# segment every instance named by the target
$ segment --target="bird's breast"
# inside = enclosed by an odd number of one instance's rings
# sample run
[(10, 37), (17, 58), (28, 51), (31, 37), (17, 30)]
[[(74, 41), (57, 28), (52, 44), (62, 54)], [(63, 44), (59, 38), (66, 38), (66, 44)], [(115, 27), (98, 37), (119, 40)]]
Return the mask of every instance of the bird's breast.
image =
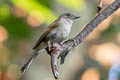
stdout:
[(64, 23), (61, 23), (58, 28), (56, 34), (58, 40), (61, 41), (65, 39), (69, 36), (71, 30), (72, 24), (72, 22), (68, 23), (70, 22), (65, 22), (64, 20)]
[(68, 26), (67, 24), (65, 27), (62, 25), (58, 28), (57, 32), (57, 36), (61, 38), (65, 38), (69, 36), (71, 28), (70, 30), (70, 27), (71, 25)]
[(61, 20), (59, 26), (50, 32), (50, 33), (47, 38), (50, 38), (47, 40), (50, 40), (52, 42), (58, 42), (59, 43), (64, 40), (69, 36), (71, 29), (73, 21), (69, 22), (71, 21)]

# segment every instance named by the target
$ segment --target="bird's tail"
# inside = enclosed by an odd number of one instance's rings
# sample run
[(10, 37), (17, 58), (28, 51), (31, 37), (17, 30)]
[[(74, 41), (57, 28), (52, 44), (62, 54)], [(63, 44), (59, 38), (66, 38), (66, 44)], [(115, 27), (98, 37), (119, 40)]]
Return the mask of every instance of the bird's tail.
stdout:
[(24, 74), (28, 69), (33, 61), (35, 60), (39, 53), (37, 50), (34, 50), (31, 57), (30, 58), (26, 64), (24, 64), (24, 65), (21, 69), (22, 74)]

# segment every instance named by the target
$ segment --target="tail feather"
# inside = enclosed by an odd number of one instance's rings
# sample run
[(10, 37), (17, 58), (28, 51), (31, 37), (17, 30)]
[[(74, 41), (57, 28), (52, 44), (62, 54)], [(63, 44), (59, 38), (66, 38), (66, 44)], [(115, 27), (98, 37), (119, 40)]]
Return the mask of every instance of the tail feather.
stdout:
[(24, 74), (28, 69), (33, 61), (35, 60), (39, 53), (36, 49), (32, 54), (32, 55), (26, 64), (24, 64), (24, 65), (21, 69), (22, 74)]

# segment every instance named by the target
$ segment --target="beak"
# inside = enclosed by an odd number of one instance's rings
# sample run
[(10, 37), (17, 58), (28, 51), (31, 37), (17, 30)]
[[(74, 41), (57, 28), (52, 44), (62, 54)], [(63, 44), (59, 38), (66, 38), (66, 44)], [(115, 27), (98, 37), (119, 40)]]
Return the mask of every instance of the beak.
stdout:
[(81, 17), (79, 16), (78, 16), (73, 19), (77, 19)]

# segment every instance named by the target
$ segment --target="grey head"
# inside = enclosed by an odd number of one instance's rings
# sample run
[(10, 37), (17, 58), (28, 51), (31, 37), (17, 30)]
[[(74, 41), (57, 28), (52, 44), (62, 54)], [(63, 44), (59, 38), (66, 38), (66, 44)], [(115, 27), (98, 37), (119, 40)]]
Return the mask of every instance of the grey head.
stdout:
[(76, 16), (70, 13), (66, 13), (62, 14), (59, 18), (60, 19), (69, 19), (74, 20), (80, 18), (80, 16)]

